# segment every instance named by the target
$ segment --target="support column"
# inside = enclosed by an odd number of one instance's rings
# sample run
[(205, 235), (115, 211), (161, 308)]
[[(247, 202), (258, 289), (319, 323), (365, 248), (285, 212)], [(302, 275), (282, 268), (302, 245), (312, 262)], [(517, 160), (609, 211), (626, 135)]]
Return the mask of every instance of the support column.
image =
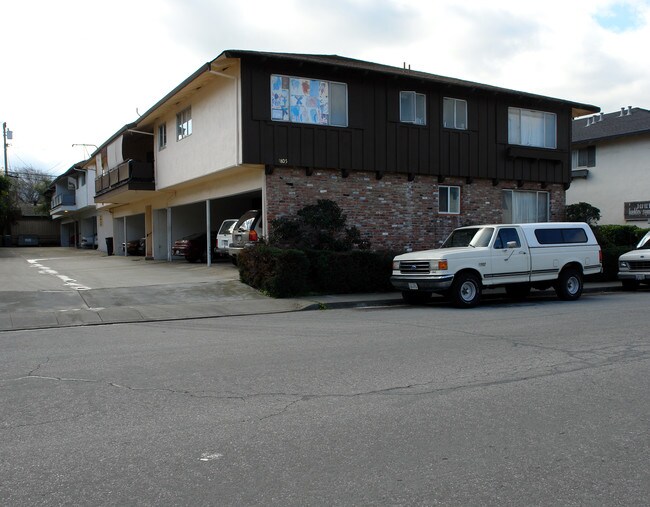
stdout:
[(171, 253), (172, 245), (172, 210), (169, 206), (167, 209), (167, 225), (166, 223), (167, 229), (167, 258), (168, 262), (172, 262), (172, 251)]
[(146, 205), (145, 208), (145, 260), (151, 260), (154, 258), (153, 251), (153, 224), (152, 205)]
[(210, 200), (206, 200), (206, 247), (207, 251), (206, 254), (206, 258), (207, 266), (210, 267), (212, 258), (212, 251), (213, 247), (211, 239), (211, 205)]

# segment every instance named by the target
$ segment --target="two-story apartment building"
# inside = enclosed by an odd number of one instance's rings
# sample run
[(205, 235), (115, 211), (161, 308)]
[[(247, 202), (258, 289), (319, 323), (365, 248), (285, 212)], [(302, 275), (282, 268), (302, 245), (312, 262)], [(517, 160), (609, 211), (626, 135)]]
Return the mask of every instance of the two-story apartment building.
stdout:
[(573, 125), (572, 183), (567, 195), (567, 205), (585, 201), (601, 210), (601, 224), (637, 225), (645, 228), (650, 221), (650, 111), (640, 108), (626, 107), (616, 112), (591, 116), (574, 120)]
[(98, 227), (101, 249), (104, 237), (113, 236), (115, 244), (145, 236), (148, 257), (171, 259), (171, 242), (185, 234), (216, 229), (224, 218), (236, 218), (250, 208), (262, 208), (266, 233), (270, 221), (321, 199), (334, 199), (373, 247), (406, 250), (433, 247), (455, 227), (469, 223), (542, 221), (563, 219), (566, 189), (571, 181), (571, 120), (578, 116), (598, 112), (595, 106), (331, 55), (309, 55), (229, 50), (205, 64), (130, 125), (125, 126), (98, 148), (86, 165), (97, 168), (94, 199), (98, 204)]
[(84, 162), (76, 163), (64, 173), (55, 179), (50, 188), (51, 199), (50, 214), (53, 220), (59, 220), (60, 230), (61, 246), (81, 246), (82, 238), (91, 241), (95, 241), (97, 232), (96, 215), (96, 208), (94, 200), (94, 188), (95, 174), (94, 167)]

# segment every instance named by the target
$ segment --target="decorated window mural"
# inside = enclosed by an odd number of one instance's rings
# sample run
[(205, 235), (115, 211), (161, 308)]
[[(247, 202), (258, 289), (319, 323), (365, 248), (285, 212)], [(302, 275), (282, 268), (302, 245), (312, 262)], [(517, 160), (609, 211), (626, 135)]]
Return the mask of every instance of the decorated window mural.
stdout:
[(277, 121), (286, 121), (319, 125), (347, 126), (347, 85), (320, 80), (284, 76), (280, 75), (271, 75), (271, 119)]

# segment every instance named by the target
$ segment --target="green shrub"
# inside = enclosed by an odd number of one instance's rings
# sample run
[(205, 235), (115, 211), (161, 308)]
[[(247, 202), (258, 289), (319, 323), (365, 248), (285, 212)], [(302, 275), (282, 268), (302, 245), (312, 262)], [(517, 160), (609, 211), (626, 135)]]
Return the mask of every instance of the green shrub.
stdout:
[(392, 290), (390, 283), (391, 266), (394, 254), (389, 252), (376, 252), (357, 250), (346, 252), (336, 252), (311, 250), (306, 252), (311, 264), (311, 270), (310, 275), (313, 282), (313, 288), (316, 292), (331, 293), (378, 292)]
[(628, 250), (634, 247), (649, 229), (643, 229), (633, 225), (603, 225), (593, 227), (594, 233), (602, 249), (614, 246), (628, 247)]
[(618, 257), (631, 249), (627, 246), (610, 246), (608, 247), (602, 248), (603, 260), (603, 273), (598, 278), (605, 281), (617, 281), (618, 265)]
[(238, 264), (241, 281), (274, 297), (282, 298), (309, 293), (308, 275), (309, 271), (309, 262), (304, 252), (297, 250), (285, 250), (261, 244), (254, 247), (245, 249), (238, 257)]

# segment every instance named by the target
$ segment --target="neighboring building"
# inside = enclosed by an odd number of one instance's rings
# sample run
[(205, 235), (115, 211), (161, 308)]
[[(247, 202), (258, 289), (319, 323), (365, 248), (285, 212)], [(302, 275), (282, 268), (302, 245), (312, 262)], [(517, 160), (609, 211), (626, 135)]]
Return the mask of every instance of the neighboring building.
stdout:
[(51, 218), (57, 221), (60, 231), (60, 246), (66, 246), (78, 247), (85, 246), (92, 247), (97, 238), (96, 207), (94, 201), (94, 190), (95, 170), (85, 162), (81, 162), (74, 165), (64, 173), (56, 178), (50, 187), (51, 202), (50, 209)]
[(597, 112), (598, 107), (336, 56), (267, 53), (230, 49), (200, 68), (133, 123), (125, 126), (99, 147), (83, 167), (97, 169), (94, 200), (98, 204), (99, 246), (105, 250), (104, 237), (111, 237), (115, 244), (146, 237), (146, 255), (158, 259), (172, 259), (171, 242), (194, 232), (216, 230), (223, 219), (236, 218), (251, 207), (263, 209), (265, 231), (274, 218), (291, 214), (321, 198), (335, 200), (374, 248), (390, 248), (398, 251), (434, 247), (455, 227), (471, 223), (561, 220), (564, 216), (565, 190), (571, 182), (571, 122), (574, 117)]
[(628, 107), (614, 113), (602, 114), (573, 120), (572, 182), (567, 194), (567, 204), (586, 202), (601, 210), (600, 224), (628, 224), (646, 228), (650, 218), (650, 110)]
[(59, 246), (59, 234), (58, 225), (52, 221), (50, 216), (39, 210), (37, 205), (23, 204), (20, 205), (20, 215), (16, 223), (12, 225), (12, 244), (19, 246)]

